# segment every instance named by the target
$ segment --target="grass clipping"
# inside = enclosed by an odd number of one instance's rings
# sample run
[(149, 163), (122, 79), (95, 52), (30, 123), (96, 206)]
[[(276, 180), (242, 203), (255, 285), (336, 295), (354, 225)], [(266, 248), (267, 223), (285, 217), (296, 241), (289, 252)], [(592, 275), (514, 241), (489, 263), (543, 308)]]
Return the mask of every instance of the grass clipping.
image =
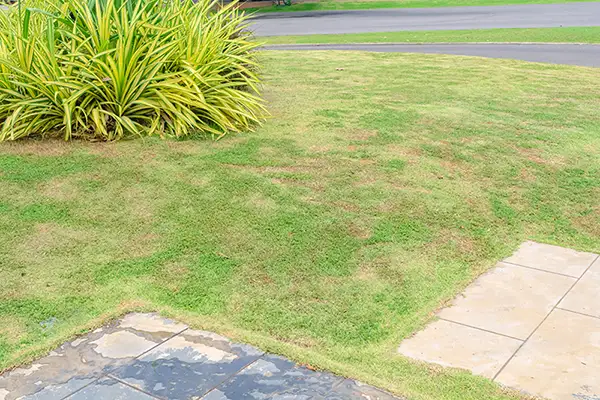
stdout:
[(259, 76), (255, 50), (258, 45), (247, 30), (247, 17), (236, 10), (233, 4), (221, 8), (211, 1), (113, 0), (37, 0), (29, 4), (14, 5), (0, 15), (0, 141), (14, 140), (30, 136), (56, 137), (111, 141), (138, 135), (183, 136), (202, 133), (221, 136), (227, 132), (249, 130), (261, 122), (265, 111), (259, 93)]

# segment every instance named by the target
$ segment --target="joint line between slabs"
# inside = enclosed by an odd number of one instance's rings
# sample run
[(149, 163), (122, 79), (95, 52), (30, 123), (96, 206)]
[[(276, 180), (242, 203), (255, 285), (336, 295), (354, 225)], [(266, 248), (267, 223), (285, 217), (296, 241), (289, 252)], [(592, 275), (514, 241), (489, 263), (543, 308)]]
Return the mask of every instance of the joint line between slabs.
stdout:
[(155, 399), (160, 399), (162, 398), (158, 396), (143, 390), (142, 389), (137, 387), (110, 374), (107, 374), (106, 377), (107, 377), (114, 380), (119, 383), (131, 388), (137, 391), (145, 394)]
[(60, 400), (64, 400), (83, 390), (88, 387), (97, 382), (101, 379), (107, 376), (104, 374), (96, 379), (95, 379), (91, 382), (72, 392), (63, 397), (60, 398)]
[(444, 321), (470, 328), (496, 335), (501, 336), (515, 340), (517, 340), (520, 342), (524, 342), (524, 339), (522, 339), (504, 334), (482, 328), (459, 322), (444, 318), (438, 317), (438, 319)]
[(548, 314), (544, 318), (536, 327), (525, 340), (517, 349), (494, 376), (491, 381), (494, 381), (510, 362), (520, 350), (528, 341), (539, 328), (547, 319), (558, 306), (562, 301), (571, 291), (575, 286), (588, 271), (591, 267), (600, 257), (598, 254), (581, 275), (570, 287), (567, 291), (558, 301), (552, 308)]
[(524, 268), (546, 273), (577, 279), (581, 277), (561, 273), (550, 271), (528, 266), (514, 263), (505, 261), (500, 261), (501, 264), (507, 264), (513, 266)]
[(204, 393), (199, 396), (199, 398), (203, 398), (209, 394), (211, 392), (216, 389), (220, 386), (230, 381), (242, 371), (244, 370), (264, 357), (266, 353), (264, 351), (262, 354), (243, 366), (239, 369), (228, 376), (216, 384), (211, 388)]
[(127, 365), (153, 350), (159, 346), (184, 332), (190, 328), (186, 326), (186, 328), (176, 333), (159, 343), (135, 357), (129, 362), (125, 364), (120, 366), (116, 366), (101, 374), (98, 378), (78, 389), (61, 398), (61, 400), (64, 400), (88, 387), (95, 383), (104, 378), (109, 378), (117, 381), (133, 388), (144, 393), (156, 398), (156, 397), (144, 391), (124, 382), (112, 375), (112, 372), (126, 365)]
[(600, 319), (600, 317), (593, 315), (580, 312), (567, 309), (559, 307), (556, 307), (556, 309), (563, 311), (580, 315), (596, 319)]

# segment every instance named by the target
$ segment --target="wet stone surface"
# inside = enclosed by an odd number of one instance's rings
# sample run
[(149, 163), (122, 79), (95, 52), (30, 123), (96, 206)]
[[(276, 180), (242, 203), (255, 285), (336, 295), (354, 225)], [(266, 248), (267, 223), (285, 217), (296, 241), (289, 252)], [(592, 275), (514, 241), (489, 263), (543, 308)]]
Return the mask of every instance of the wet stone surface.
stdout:
[(186, 326), (149, 314), (130, 314), (121, 320), (99, 329), (82, 338), (64, 344), (59, 348), (28, 366), (18, 368), (0, 376), (0, 400), (47, 400), (62, 399), (74, 391), (80, 389), (113, 369), (131, 362), (136, 358), (176, 334), (184, 330)]
[(281, 357), (266, 354), (248, 345), (233, 343), (226, 338), (210, 332), (189, 330), (185, 325), (162, 318), (155, 314), (136, 314), (128, 314), (122, 319), (62, 346), (45, 357), (27, 366), (10, 371), (0, 377), (0, 400), (34, 400), (141, 399), (311, 399), (394, 399), (394, 397), (373, 387), (327, 373), (309, 370)]

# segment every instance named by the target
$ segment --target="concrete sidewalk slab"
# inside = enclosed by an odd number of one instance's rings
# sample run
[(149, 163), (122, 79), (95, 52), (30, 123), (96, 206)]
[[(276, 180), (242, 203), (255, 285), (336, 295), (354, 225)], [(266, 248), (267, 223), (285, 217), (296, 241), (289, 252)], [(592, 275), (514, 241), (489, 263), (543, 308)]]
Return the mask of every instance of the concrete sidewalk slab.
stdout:
[(478, 279), (456, 298), (452, 306), (439, 312), (440, 320), (432, 323), (423, 330), (400, 344), (398, 351), (405, 356), (446, 366), (469, 369), (474, 373), (491, 378), (502, 384), (529, 394), (543, 396), (553, 400), (600, 399), (600, 320), (598, 309), (600, 294), (600, 259), (596, 254), (526, 241), (512, 256)]

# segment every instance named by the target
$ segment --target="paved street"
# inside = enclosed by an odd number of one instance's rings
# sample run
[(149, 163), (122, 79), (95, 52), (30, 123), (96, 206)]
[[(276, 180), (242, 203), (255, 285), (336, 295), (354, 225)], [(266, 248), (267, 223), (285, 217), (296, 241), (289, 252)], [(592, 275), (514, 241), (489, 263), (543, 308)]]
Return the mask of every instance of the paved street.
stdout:
[(584, 3), (517, 5), (474, 7), (448, 7), (424, 9), (393, 9), (276, 13), (259, 14), (254, 21), (253, 29), (258, 36), (331, 34), (399, 31), (477, 29), (496, 28), (521, 28), (573, 26), (600, 26), (600, 2), (586, 2)]
[(600, 45), (554, 44), (427, 44), (423, 45), (411, 44), (335, 44), (331, 45), (288, 45), (266, 46), (265, 49), (276, 50), (343, 50), (387, 52), (428, 53), (487, 57), (515, 59), (528, 61), (596, 67), (600, 67)]

